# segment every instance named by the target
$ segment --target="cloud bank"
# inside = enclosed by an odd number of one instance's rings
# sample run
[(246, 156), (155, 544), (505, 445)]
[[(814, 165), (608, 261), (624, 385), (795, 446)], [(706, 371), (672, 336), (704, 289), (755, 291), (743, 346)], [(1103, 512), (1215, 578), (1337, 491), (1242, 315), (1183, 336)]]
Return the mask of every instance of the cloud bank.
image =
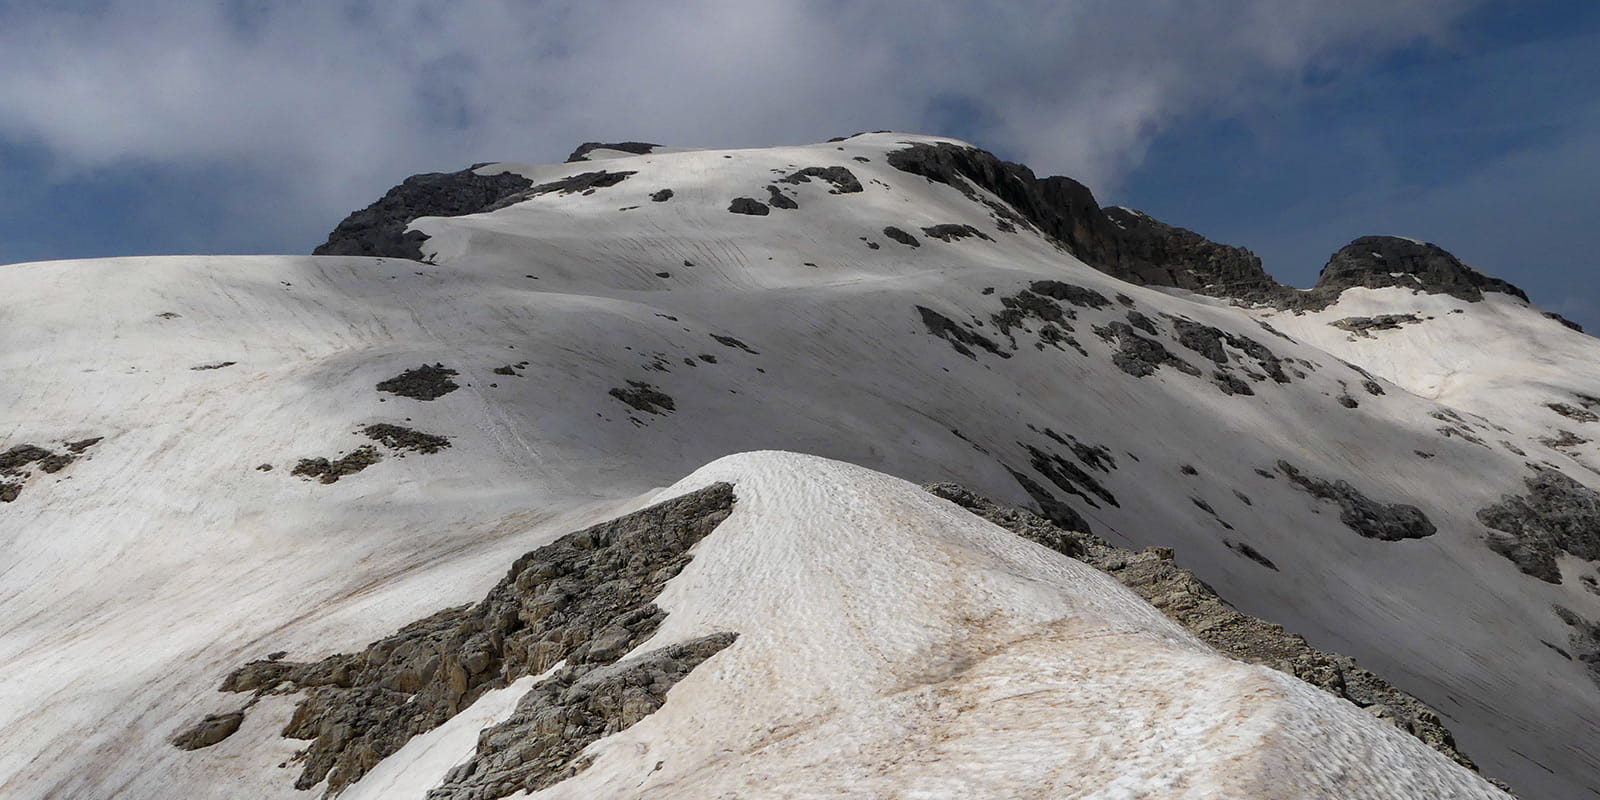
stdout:
[(814, 141), (863, 129), (887, 128), (959, 135), (1032, 165), (1105, 188), (1135, 167), (1151, 138), (1183, 118), (1257, 110), (1294, 91), (1310, 75), (1354, 68), (1398, 49), (1437, 43), (1481, 0), (1235, 0), (1201, 4), (1167, 0), (1018, 0), (1007, 3), (841, 2), (406, 0), (260, 3), (247, 0), (87, 0), (50, 6), (0, 0), (0, 142), (43, 153), (61, 177), (131, 165), (216, 175), (228, 204), (306, 240), (414, 171), (454, 169), (481, 160), (557, 161), (581, 140), (630, 138), (693, 146), (753, 146)]

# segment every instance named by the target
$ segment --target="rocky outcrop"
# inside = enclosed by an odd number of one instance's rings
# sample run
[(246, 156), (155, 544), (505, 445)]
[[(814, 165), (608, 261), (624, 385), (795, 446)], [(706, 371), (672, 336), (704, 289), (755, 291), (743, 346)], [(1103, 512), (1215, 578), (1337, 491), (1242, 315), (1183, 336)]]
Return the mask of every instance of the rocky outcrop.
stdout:
[(730, 484), (719, 483), (626, 516), (567, 535), (518, 559), (505, 577), (478, 603), (440, 611), (358, 651), (305, 663), (268, 659), (251, 662), (228, 675), (221, 688), (225, 692), (305, 693), (284, 731), (285, 737), (309, 740), (295, 788), (306, 791), (326, 781), (326, 797), (335, 795), (413, 737), (441, 725), (485, 693), (566, 662), (553, 681), (538, 684), (507, 723), (481, 739), (473, 768), (451, 774), (447, 797), (492, 798), (544, 785), (582, 767), (566, 737), (598, 736), (626, 727), (656, 708), (672, 683), (733, 640), (727, 633), (678, 644), (605, 669), (653, 635), (666, 615), (653, 600), (690, 560), (689, 549), (730, 515), (735, 498)]
[(638, 410), (653, 414), (663, 415), (675, 411), (675, 404), (672, 398), (651, 384), (644, 382), (629, 380), (626, 388), (613, 388), (609, 390), (609, 395)]
[(754, 216), (767, 216), (770, 212), (768, 205), (749, 197), (737, 197), (731, 201), (727, 211), (731, 213)]
[(1458, 749), (1453, 737), (1437, 713), (1420, 700), (1394, 687), (1347, 656), (1315, 650), (1304, 638), (1274, 624), (1242, 614), (1191, 573), (1177, 565), (1172, 549), (1150, 548), (1137, 552), (1115, 547), (1092, 534), (1066, 530), (1026, 510), (1000, 506), (956, 484), (940, 483), (924, 486), (926, 490), (1027, 539), (1102, 570), (1223, 655), (1244, 662), (1266, 666), (1295, 677), (1358, 706), (1387, 721), (1465, 767), (1477, 771), (1475, 763)]
[(587, 768), (588, 762), (577, 757), (591, 742), (626, 729), (658, 710), (665, 702), (667, 692), (704, 661), (737, 641), (737, 633), (718, 633), (664, 647), (610, 666), (599, 668), (567, 667), (533, 687), (507, 721), (482, 731), (475, 756), (448, 772), (441, 786), (428, 792), (427, 800), (481, 800), (504, 797), (520, 791), (535, 792), (565, 780)]
[(406, 371), (394, 377), (376, 384), (377, 390), (422, 401), (432, 401), (460, 388), (451, 378), (457, 375), (457, 371), (446, 367), (438, 362), (432, 365), (423, 365)]
[[(1062, 176), (1039, 178), (1028, 168), (976, 148), (946, 143), (906, 142), (906, 148), (889, 153), (887, 163), (896, 168), (957, 189), (974, 201), (990, 207), (1005, 226), (1014, 221), (1042, 233), (1088, 264), (1108, 274), (1136, 284), (1176, 287), (1207, 295), (1295, 310), (1317, 310), (1334, 303), (1345, 288), (1399, 286), (1479, 301), (1484, 291), (1499, 291), (1527, 300), (1525, 293), (1510, 284), (1481, 274), (1436, 246), (1395, 237), (1373, 236), (1358, 238), (1332, 256), (1312, 290), (1302, 290), (1282, 284), (1266, 272), (1259, 257), (1246, 248), (1217, 243), (1193, 231), (1170, 225), (1128, 207), (1101, 207), (1087, 186)], [(998, 199), (1000, 204), (981, 194), (978, 189)]]
[(1526, 301), (1528, 296), (1520, 289), (1504, 281), (1483, 274), (1436, 245), (1394, 236), (1364, 236), (1353, 241), (1332, 255), (1322, 270), (1314, 287), (1303, 299), (1303, 306), (1324, 307), (1334, 301), (1343, 290), (1355, 287), (1378, 288), (1397, 287), (1417, 290), (1431, 294), (1445, 294), (1471, 302), (1482, 301), (1484, 291), (1502, 292)]
[(796, 185), (808, 182), (814, 177), (831, 185), (829, 193), (836, 194), (858, 193), (864, 190), (862, 185), (854, 174), (847, 168), (840, 166), (830, 166), (826, 167), (807, 167), (779, 178), (778, 182)]
[(1320, 500), (1332, 502), (1339, 506), (1341, 522), (1364, 537), (1387, 541), (1422, 538), (1432, 535), (1438, 530), (1422, 511), (1414, 505), (1395, 503), (1383, 503), (1371, 499), (1344, 480), (1330, 481), (1301, 473), (1297, 468), (1285, 461), (1279, 460), (1276, 467), (1295, 486)]
[(406, 230), (413, 220), (427, 216), (459, 216), (481, 212), (494, 206), (497, 201), (526, 189), (533, 184), (529, 179), (509, 173), (482, 175), (470, 168), (452, 173), (428, 173), (411, 176), (369, 206), (353, 213), (338, 224), (324, 243), (313, 250), (314, 255), (342, 255), (387, 257), (422, 260), (421, 243), (428, 237), (420, 232)]
[(1533, 474), (1523, 479), (1529, 493), (1522, 495), (1504, 495), (1500, 502), (1477, 511), (1477, 519), (1491, 530), (1487, 542), (1491, 549), (1515, 563), (1522, 572), (1553, 584), (1563, 582), (1557, 560), (1562, 553), (1593, 561), (1600, 560), (1600, 494), (1558, 470), (1534, 465)]
[(83, 455), (85, 451), (102, 441), (104, 437), (95, 437), (64, 443), (65, 452), (57, 452), (45, 447), (33, 444), (16, 445), (0, 453), (0, 502), (9, 503), (16, 501), (21, 495), (24, 485), (36, 474), (53, 475), (62, 471)]
[(897, 169), (954, 187), (976, 202), (986, 200), (974, 189), (979, 187), (1009, 207), (1013, 217), (1059, 243), (1083, 261), (1111, 275), (1138, 284), (1174, 286), (1220, 296), (1267, 296), (1290, 290), (1280, 285), (1262, 270), (1260, 259), (1246, 249), (1214, 243), (1193, 232), (1161, 223), (1141, 213), (1121, 208), (1102, 209), (1087, 186), (1062, 176), (1039, 178), (1026, 166), (1002, 160), (986, 151), (947, 143), (908, 143), (907, 148), (889, 153), (888, 163)]
[(588, 157), (591, 152), (597, 149), (613, 150), (638, 155), (648, 154), (661, 145), (651, 143), (628, 141), (614, 143), (586, 142), (579, 145), (568, 157), (565, 162), (569, 163), (590, 160)]

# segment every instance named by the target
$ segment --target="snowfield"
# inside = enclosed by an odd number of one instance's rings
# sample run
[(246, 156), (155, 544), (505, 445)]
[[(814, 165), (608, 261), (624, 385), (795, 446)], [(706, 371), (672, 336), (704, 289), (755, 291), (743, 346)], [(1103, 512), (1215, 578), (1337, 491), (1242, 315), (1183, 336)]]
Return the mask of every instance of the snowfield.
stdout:
[[(1091, 268), (1026, 227), (1009, 232), (989, 205), (886, 164), (886, 154), (927, 137), (877, 133), (826, 144), (753, 150), (599, 151), (571, 165), (485, 165), (541, 184), (600, 169), (633, 173), (592, 193), (548, 191), (488, 213), (415, 220), (425, 261), (355, 256), (153, 257), (0, 266), (0, 453), (29, 444), (73, 459), (29, 462), (0, 480), (18, 492), (0, 507), (0, 791), (6, 797), (317, 797), (293, 787), (299, 741), (280, 737), (296, 698), (272, 695), (253, 706), (238, 732), (207, 748), (183, 752), (167, 741), (206, 714), (237, 710), (246, 696), (216, 691), (230, 670), (279, 650), (298, 662), (358, 650), (417, 618), (482, 597), (518, 556), (570, 532), (719, 480), (734, 483), (737, 506), (657, 601), (669, 614), (646, 649), (726, 630), (740, 637), (677, 683), (658, 712), (590, 746), (591, 766), (537, 797), (1496, 797), (1496, 789), (1369, 713), (1274, 671), (1224, 660), (1100, 572), (1020, 539), (908, 484), (951, 479), (1014, 506), (1059, 501), (1115, 545), (1165, 547), (1234, 605), (1344, 654), (1433, 706), (1480, 768), (1530, 800), (1600, 792), (1600, 684), (1581, 659), (1581, 632), (1551, 609), (1600, 621), (1596, 563), (1565, 554), (1559, 584), (1536, 579), (1487, 546), (1477, 511), (1525, 489), (1530, 463), (1548, 463), (1593, 489), (1600, 461), (1588, 423), (1549, 408), (1600, 396), (1600, 346), (1503, 294), (1475, 303), (1395, 289), (1351, 289), (1329, 310), (1296, 315), (1124, 283)], [(340, 797), (422, 797), (521, 693), (503, 688), (377, 767)], [(1421, 538), (1374, 539), (1341, 520), (1341, 505), (1308, 489), (1343, 481), (1374, 508), (1414, 504), (1434, 530)], [(1331, 322), (1376, 314), (1418, 314), (1419, 322), (1357, 336)], [(847, 167), (862, 190), (834, 193), (828, 180), (778, 181), (806, 167)], [(772, 200), (768, 187), (797, 204), (761, 216), (728, 211), (736, 197)], [(430, 453), (376, 425), (449, 438)], [(330, 471), (293, 475), (303, 458)], [(984, 234), (937, 237), (950, 224)]]

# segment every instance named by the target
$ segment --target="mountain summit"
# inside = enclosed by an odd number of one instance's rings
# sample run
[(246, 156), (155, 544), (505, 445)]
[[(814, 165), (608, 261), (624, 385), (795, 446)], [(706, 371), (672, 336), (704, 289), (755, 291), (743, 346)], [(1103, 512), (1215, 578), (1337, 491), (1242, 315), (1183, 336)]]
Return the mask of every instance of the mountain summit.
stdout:
[(795, 147), (701, 151), (634, 142), (583, 144), (565, 164), (492, 163), (410, 178), (339, 224), (313, 256), (111, 258), (5, 266), (0, 375), (12, 398), (0, 450), (0, 518), (4, 524), (0, 793), (10, 797), (982, 797), (1499, 798), (1566, 798), (1600, 790), (1600, 765), (1588, 747), (1600, 708), (1600, 373), (1600, 345), (1437, 247), (1386, 236), (1356, 239), (1304, 290), (1278, 284), (1251, 253), (1124, 208), (1103, 208), (1080, 182), (1035, 174), (958, 140), (884, 132)]

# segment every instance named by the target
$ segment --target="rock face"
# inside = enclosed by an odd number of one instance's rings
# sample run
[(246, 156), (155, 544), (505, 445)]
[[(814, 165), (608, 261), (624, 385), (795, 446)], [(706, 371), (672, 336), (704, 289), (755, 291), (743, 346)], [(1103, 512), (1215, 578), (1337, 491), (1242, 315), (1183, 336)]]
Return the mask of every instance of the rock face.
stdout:
[[(1528, 296), (1515, 286), (1477, 271), (1436, 245), (1393, 236), (1366, 236), (1354, 240), (1334, 254), (1323, 268), (1309, 299), (1314, 304), (1328, 305), (1345, 289), (1355, 287), (1379, 288), (1392, 287), (1411, 288), (1432, 294), (1445, 294), (1471, 302), (1482, 301), (1484, 291), (1502, 292), (1526, 301)], [(1331, 298), (1322, 303), (1323, 296)]]
[[(310, 740), (295, 787), (305, 791), (327, 780), (327, 796), (332, 797), (414, 736), (439, 726), (488, 691), (566, 663), (555, 684), (541, 684), (502, 731), (507, 737), (483, 739), (472, 770), (451, 777), (463, 797), (489, 798), (548, 784), (553, 776), (583, 768), (569, 763), (575, 752), (562, 732), (596, 736), (625, 727), (656, 708), (671, 683), (733, 640), (728, 635), (670, 646), (601, 672), (654, 633), (665, 615), (652, 601), (690, 560), (688, 550), (728, 517), (735, 499), (731, 485), (721, 483), (569, 535), (517, 559), (506, 576), (480, 603), (439, 611), (356, 653), (334, 655), (315, 663), (256, 660), (231, 673), (220, 688), (226, 692), (306, 693), (284, 731), (285, 737)], [(215, 724), (203, 721), (193, 729), (198, 741), (210, 737)], [(544, 736), (521, 740), (518, 725), (542, 730)], [(508, 740), (517, 744), (513, 754), (505, 753)]]
[(737, 633), (719, 633), (664, 647), (605, 668), (566, 667), (537, 685), (523, 698), (509, 720), (481, 732), (477, 753), (468, 761), (448, 772), (441, 786), (427, 793), (428, 800), (482, 800), (507, 796), (520, 791), (539, 791), (570, 777), (588, 766), (577, 755), (592, 742), (628, 728), (664, 705), (667, 691), (708, 658), (737, 641)]
[(1454, 738), (1435, 711), (1416, 698), (1396, 688), (1347, 657), (1311, 648), (1306, 639), (1279, 626), (1238, 612), (1190, 572), (1177, 566), (1171, 549), (1149, 548), (1137, 552), (1115, 547), (1091, 534), (1067, 530), (1026, 510), (1001, 506), (953, 483), (927, 484), (924, 489), (1020, 536), (1106, 572), (1217, 651), (1236, 660), (1266, 666), (1296, 677), (1379, 716), (1465, 767), (1478, 771), (1473, 761), (1457, 749)]
[(1505, 495), (1499, 503), (1477, 511), (1478, 520), (1492, 530), (1487, 541), (1491, 549), (1514, 562), (1522, 572), (1557, 585), (1563, 581), (1556, 559), (1564, 553), (1590, 560), (1600, 560), (1600, 494), (1557, 470), (1535, 466), (1533, 475), (1524, 478), (1528, 491), (1527, 495)]
[(984, 189), (1011, 207), (1020, 220), (1061, 244), (1087, 263), (1111, 275), (1138, 284), (1173, 286), (1220, 296), (1271, 296), (1294, 291), (1277, 283), (1262, 269), (1260, 259), (1246, 249), (1214, 243), (1191, 231), (1166, 225), (1138, 212), (1120, 208), (1101, 209), (1091, 190), (1074, 180), (1059, 176), (1039, 178), (1024, 165), (1004, 161), (983, 150), (949, 144), (916, 143), (888, 155), (890, 166), (956, 188), (974, 200), (980, 200), (974, 186)]
[(423, 233), (405, 230), (414, 219), (426, 216), (460, 216), (484, 211), (503, 198), (530, 187), (533, 182), (515, 174), (480, 175), (472, 168), (451, 173), (427, 173), (412, 176), (388, 191), (383, 197), (339, 223), (324, 243), (313, 250), (314, 255), (375, 256), (422, 260), (421, 242), (427, 238)]
[[(1469, 301), (1481, 300), (1483, 291), (1498, 291), (1527, 300), (1526, 294), (1507, 282), (1481, 274), (1437, 246), (1396, 237), (1372, 236), (1358, 238), (1332, 256), (1312, 290), (1302, 290), (1282, 284), (1266, 272), (1259, 257), (1246, 248), (1217, 243), (1193, 231), (1169, 225), (1131, 208), (1100, 206), (1087, 186), (1064, 176), (1038, 178), (1026, 166), (1002, 160), (987, 151), (945, 143), (908, 143), (907, 148), (889, 153), (890, 166), (953, 187), (996, 212), (1003, 231), (1014, 221), (1045, 234), (1088, 264), (1108, 274), (1136, 284), (1176, 287), (1207, 295), (1292, 309), (1320, 309), (1334, 303), (1345, 288), (1397, 286), (1453, 295)], [(975, 186), (999, 198), (1005, 209), (975, 191)]]

